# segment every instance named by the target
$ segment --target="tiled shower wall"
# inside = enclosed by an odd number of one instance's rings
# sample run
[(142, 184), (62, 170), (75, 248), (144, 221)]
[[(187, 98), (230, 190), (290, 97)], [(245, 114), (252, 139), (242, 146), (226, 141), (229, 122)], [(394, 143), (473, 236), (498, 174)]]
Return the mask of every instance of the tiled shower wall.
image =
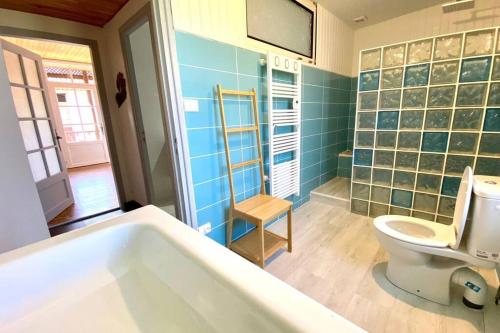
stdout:
[(448, 224), (452, 221), (456, 197), (462, 174), (466, 166), (471, 166), (475, 174), (500, 175), (500, 45), (498, 41), (498, 29), (493, 28), (420, 40), (363, 51), (361, 55), (357, 114), (356, 121), (351, 208), (353, 212), (374, 217), (385, 214), (409, 215)]
[[(225, 230), (230, 197), (219, 109), (215, 89), (218, 82), (226, 89), (248, 90), (255, 87), (258, 96), (263, 150), (266, 174), (268, 169), (268, 158), (266, 78), (265, 66), (260, 66), (260, 58), (266, 58), (263, 54), (178, 31), (176, 35), (176, 40), (183, 98), (196, 100), (199, 104), (199, 111), (185, 113), (197, 213), (198, 225), (202, 225), (208, 222), (212, 223), (212, 232), (207, 235), (220, 243), (225, 244)], [(301, 196), (292, 196), (295, 208), (309, 200), (309, 192), (337, 175), (338, 154), (346, 149), (351, 87), (351, 78), (303, 65), (302, 80), (301, 165)], [(257, 165), (242, 168), (233, 173), (237, 202), (257, 194), (260, 186)], [(232, 163), (254, 159), (256, 150), (256, 141), (250, 132), (230, 136), (231, 155)], [(252, 123), (250, 101), (227, 98), (225, 104), (228, 126), (244, 126)], [(240, 237), (252, 229), (252, 225), (237, 220), (234, 230), (234, 237)]]

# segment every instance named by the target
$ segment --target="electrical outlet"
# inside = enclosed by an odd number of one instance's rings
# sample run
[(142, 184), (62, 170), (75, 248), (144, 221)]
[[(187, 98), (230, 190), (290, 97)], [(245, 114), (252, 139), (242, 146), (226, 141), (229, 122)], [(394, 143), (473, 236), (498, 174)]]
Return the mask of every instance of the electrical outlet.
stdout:
[(208, 222), (198, 227), (198, 231), (203, 234), (205, 235), (211, 232), (212, 229), (211, 224), (212, 223)]
[(184, 111), (187, 112), (198, 112), (199, 110), (199, 105), (198, 100), (192, 99), (184, 99)]

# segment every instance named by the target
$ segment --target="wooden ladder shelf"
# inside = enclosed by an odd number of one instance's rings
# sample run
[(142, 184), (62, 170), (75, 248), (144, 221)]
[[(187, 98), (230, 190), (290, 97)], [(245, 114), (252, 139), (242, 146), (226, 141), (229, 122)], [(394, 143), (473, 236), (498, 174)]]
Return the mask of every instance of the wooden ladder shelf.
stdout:
[[(265, 194), (265, 183), (258, 114), (257, 101), (255, 89), (247, 91), (224, 90), (219, 83), (217, 88), (222, 124), (231, 198), (230, 202), (229, 219), (227, 229), (227, 246), (232, 250), (263, 268), (266, 260), (283, 247), (287, 247), (288, 251), (292, 252), (292, 202)], [(246, 96), (251, 98), (254, 121), (254, 126), (235, 128), (227, 128), (223, 99), (224, 95)], [(259, 163), (260, 177), (260, 194), (237, 203), (236, 204), (233, 182), (232, 170)], [(243, 132), (254, 132), (256, 136), (258, 159), (231, 164), (228, 135)], [(232, 239), (233, 222), (235, 218), (245, 220), (257, 227), (253, 230), (234, 242)], [(265, 229), (265, 224), (287, 213), (287, 234), (286, 238)]]

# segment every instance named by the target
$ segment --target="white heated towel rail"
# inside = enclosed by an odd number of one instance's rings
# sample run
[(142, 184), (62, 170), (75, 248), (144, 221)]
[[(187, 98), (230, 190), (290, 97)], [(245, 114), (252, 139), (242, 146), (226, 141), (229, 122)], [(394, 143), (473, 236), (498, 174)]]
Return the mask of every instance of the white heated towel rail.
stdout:
[(300, 138), (301, 104), (301, 64), (299, 60), (268, 53), (267, 58), (267, 82), (268, 104), (269, 150), (269, 169), (270, 195), (280, 198), (285, 198), (293, 194), (300, 195)]

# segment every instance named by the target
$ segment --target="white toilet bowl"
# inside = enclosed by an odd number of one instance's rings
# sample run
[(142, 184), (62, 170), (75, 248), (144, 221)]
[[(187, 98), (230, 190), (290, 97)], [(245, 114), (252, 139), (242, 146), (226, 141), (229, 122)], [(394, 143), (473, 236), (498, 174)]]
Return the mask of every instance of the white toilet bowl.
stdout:
[(377, 217), (374, 221), (375, 232), (380, 243), (388, 252), (390, 256), (386, 273), (387, 278), (397, 287), (424, 298), (441, 304), (450, 305), (450, 283), (456, 283), (465, 287), (464, 302), (468, 307), (480, 308), (484, 305), (487, 289), (487, 284), (479, 274), (467, 267), (472, 266), (486, 268), (495, 268), (497, 263), (470, 255), (464, 246), (460, 246), (465, 227), (472, 190), (472, 170), (468, 167), (464, 173), (457, 197), (453, 225), (446, 225), (408, 216), (389, 215)]

